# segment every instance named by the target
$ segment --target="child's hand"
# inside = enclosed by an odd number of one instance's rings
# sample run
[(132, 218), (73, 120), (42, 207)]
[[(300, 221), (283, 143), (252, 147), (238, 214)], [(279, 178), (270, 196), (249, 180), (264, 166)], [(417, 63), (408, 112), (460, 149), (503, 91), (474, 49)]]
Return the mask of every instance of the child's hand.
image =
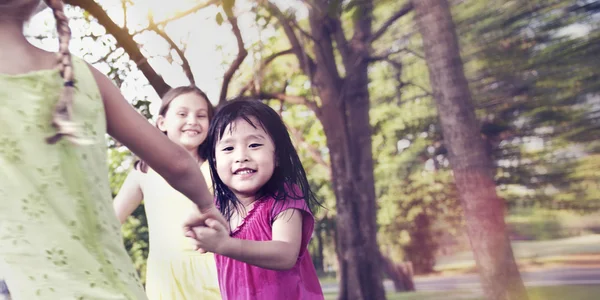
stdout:
[(196, 238), (193, 230), (192, 229), (193, 227), (202, 226), (206, 226), (205, 221), (209, 219), (215, 220), (223, 226), (229, 230), (229, 225), (228, 223), (216, 207), (212, 205), (212, 207), (206, 210), (202, 211), (199, 209), (193, 211), (184, 221), (183, 225), (184, 235), (191, 238), (195, 239)]
[(195, 237), (195, 246), (198, 251), (203, 252), (211, 252), (219, 254), (222, 254), (227, 245), (231, 238), (229, 234), (229, 229), (225, 227), (219, 222), (213, 219), (207, 219), (205, 223), (208, 227), (200, 226), (192, 227), (191, 229)]

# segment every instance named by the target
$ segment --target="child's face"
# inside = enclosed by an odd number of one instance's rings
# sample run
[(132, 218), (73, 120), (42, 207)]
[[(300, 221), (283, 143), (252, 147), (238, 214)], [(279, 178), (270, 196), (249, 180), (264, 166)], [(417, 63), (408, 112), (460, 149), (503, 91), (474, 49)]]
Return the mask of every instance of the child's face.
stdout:
[(203, 143), (206, 138), (209, 124), (208, 111), (208, 105), (206, 100), (200, 96), (194, 93), (187, 93), (179, 96), (172, 100), (164, 116), (159, 116), (157, 123), (159, 129), (165, 132), (170, 140), (189, 150), (193, 150), (197, 149), (199, 145)]
[(223, 135), (216, 145), (215, 152), (216, 167), (218, 175), (226, 186), (230, 188), (235, 195), (239, 198), (253, 197), (261, 187), (267, 183), (273, 174), (275, 166), (275, 147), (270, 135), (266, 132), (255, 118), (251, 117), (250, 120), (258, 127), (256, 128), (243, 119), (238, 119), (226, 127)]

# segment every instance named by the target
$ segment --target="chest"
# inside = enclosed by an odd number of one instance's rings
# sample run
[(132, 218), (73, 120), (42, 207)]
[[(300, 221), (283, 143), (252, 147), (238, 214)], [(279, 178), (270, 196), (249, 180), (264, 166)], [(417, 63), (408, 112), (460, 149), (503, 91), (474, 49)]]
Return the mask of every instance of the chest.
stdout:
[(255, 202), (253, 206), (233, 212), (229, 222), (231, 230), (231, 236), (242, 239), (259, 240), (270, 240), (272, 237), (272, 231), (271, 220), (269, 212), (268, 205), (264, 203)]

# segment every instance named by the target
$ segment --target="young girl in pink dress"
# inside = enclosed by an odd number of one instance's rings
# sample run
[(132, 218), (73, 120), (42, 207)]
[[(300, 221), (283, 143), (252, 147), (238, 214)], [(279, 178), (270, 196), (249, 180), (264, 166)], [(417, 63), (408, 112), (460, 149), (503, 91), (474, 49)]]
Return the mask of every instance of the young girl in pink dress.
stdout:
[(192, 229), (185, 234), (196, 239), (195, 244), (198, 249), (215, 253), (222, 299), (242, 300), (247, 299), (300, 299), (304, 300), (323, 299), (323, 293), (307, 247), (313, 232), (314, 222), (311, 208), (319, 205), (310, 189), (305, 172), (285, 126), (279, 115), (267, 105), (255, 100), (234, 100), (223, 106), (216, 114), (208, 132), (208, 145), (212, 147), (208, 154), (217, 205), (230, 224), (231, 231), (213, 220), (207, 220), (207, 227), (193, 227), (193, 220), (187, 222)]

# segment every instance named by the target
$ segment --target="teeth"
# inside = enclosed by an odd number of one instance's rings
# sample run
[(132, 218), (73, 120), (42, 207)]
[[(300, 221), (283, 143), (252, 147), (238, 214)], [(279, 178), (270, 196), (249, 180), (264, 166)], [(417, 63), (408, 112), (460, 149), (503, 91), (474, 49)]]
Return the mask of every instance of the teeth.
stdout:
[(241, 171), (236, 172), (236, 174), (241, 175), (253, 173), (255, 172), (252, 170), (243, 170)]

